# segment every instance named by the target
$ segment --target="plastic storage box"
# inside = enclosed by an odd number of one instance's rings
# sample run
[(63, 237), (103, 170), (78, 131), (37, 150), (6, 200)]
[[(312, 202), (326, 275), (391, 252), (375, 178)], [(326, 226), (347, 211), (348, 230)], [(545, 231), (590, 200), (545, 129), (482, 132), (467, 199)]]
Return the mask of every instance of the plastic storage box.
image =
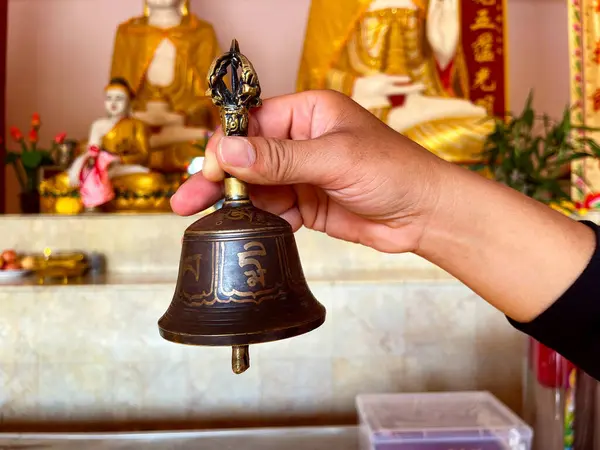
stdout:
[(472, 392), (396, 394), (359, 395), (356, 400), (360, 423), (359, 430), (360, 450), (531, 450), (532, 429), (489, 392)]

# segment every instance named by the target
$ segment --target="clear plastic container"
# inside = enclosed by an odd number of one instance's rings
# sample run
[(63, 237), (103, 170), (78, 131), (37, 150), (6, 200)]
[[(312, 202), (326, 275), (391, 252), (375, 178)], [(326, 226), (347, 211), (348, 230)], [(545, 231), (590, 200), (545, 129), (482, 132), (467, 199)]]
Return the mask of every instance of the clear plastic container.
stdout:
[(360, 423), (359, 432), (360, 450), (531, 450), (532, 429), (489, 392), (469, 392), (359, 395), (356, 400)]

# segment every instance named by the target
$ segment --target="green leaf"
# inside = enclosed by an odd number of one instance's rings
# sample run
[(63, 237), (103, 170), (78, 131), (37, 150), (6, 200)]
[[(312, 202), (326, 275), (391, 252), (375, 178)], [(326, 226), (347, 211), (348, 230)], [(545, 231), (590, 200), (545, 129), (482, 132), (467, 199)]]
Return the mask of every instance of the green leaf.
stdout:
[(5, 156), (5, 164), (14, 164), (18, 161), (20, 160), (20, 153), (9, 151), (8, 151)]
[(21, 154), (21, 159), (23, 166), (27, 169), (35, 169), (41, 166), (41, 164), (44, 158), (43, 152), (39, 151), (30, 151)]

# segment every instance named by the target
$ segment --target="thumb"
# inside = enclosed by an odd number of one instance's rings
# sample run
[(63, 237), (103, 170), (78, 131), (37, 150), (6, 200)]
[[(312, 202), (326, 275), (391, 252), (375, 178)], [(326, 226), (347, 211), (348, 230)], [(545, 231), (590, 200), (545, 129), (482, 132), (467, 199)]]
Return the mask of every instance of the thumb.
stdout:
[(322, 138), (309, 140), (286, 140), (258, 137), (234, 137), (228, 136), (221, 139), (217, 148), (217, 157), (222, 168), (232, 175), (248, 183), (266, 185), (307, 183), (305, 184), (323, 185), (331, 176), (331, 167), (335, 167), (330, 164), (326, 144)]

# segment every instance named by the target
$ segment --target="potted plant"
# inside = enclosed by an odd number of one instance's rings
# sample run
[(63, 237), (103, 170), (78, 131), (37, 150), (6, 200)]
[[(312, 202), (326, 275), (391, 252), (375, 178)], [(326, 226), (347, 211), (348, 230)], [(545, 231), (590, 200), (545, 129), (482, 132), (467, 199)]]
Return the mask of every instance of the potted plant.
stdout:
[(532, 107), (533, 96), (531, 92), (520, 115), (509, 114), (501, 118), (494, 118), (495, 128), (488, 136), (484, 145), (485, 162), (479, 168), (487, 168), (494, 179), (532, 198), (555, 207), (562, 206), (572, 209), (569, 176), (569, 167), (571, 162), (588, 157), (600, 157), (600, 146), (592, 139), (586, 136), (584, 132), (597, 130), (573, 123), (571, 119), (571, 109), (566, 107), (560, 120), (553, 120), (547, 114), (537, 115)]
[(51, 155), (53, 150), (65, 140), (66, 135), (63, 133), (59, 134), (54, 140), (50, 150), (43, 149), (38, 147), (39, 135), (39, 130), (41, 126), (41, 121), (39, 113), (33, 113), (31, 121), (31, 129), (26, 139), (18, 127), (10, 127), (10, 134), (13, 142), (20, 146), (20, 152), (14, 151), (6, 151), (5, 163), (13, 167), (21, 189), (20, 196), (20, 201), (21, 211), (26, 214), (34, 214), (39, 213), (40, 209), (39, 184), (39, 169), (43, 166), (53, 165), (54, 161)]

